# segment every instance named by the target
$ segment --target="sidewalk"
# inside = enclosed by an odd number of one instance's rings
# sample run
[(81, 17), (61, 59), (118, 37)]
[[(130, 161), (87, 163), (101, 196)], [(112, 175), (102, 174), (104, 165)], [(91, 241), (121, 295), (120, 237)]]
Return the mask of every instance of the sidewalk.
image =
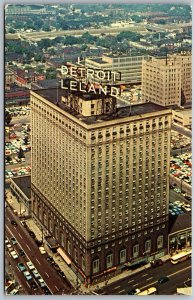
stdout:
[[(142, 267), (132, 271), (126, 270), (116, 276), (115, 276), (104, 282), (101, 282), (95, 285), (93, 285), (87, 288), (83, 285), (80, 288), (80, 290), (85, 291), (94, 291), (98, 289), (102, 288), (117, 281), (135, 274), (147, 269), (149, 269), (151, 266), (149, 262), (148, 264)], [(170, 255), (166, 255), (166, 256), (160, 258), (164, 261), (162, 262), (164, 262), (168, 260), (171, 256)]]
[[(53, 253), (47, 245), (48, 244), (44, 244), (44, 247), (46, 251), (54, 260), (59, 266), (60, 268), (64, 273), (67, 278), (70, 282), (74, 288), (77, 288), (77, 277), (76, 275), (66, 263), (58, 253)], [(37, 239), (40, 240), (42, 239), (42, 232), (36, 223), (31, 219), (25, 221), (30, 230), (32, 230), (36, 236)], [(78, 283), (80, 286), (81, 282), (78, 278)]]

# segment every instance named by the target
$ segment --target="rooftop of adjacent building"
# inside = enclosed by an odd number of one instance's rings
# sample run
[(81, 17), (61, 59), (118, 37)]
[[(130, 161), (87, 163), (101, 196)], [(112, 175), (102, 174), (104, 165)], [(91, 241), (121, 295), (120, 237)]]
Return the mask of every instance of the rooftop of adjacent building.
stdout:
[(191, 217), (190, 213), (185, 213), (180, 215), (171, 217), (169, 223), (169, 234), (172, 234), (180, 231), (186, 229), (191, 228), (192, 224)]
[[(62, 96), (66, 96), (68, 95), (68, 91), (60, 88), (57, 92), (56, 88), (54, 89), (47, 89), (37, 90), (33, 91), (33, 92), (42, 97), (48, 101), (54, 104), (58, 107), (69, 113), (73, 116), (85, 123), (86, 125), (96, 124), (100, 122), (104, 122), (122, 118), (125, 118), (131, 116), (140, 116), (144, 114), (158, 112), (166, 110), (166, 108), (162, 106), (149, 102), (147, 103), (134, 105), (130, 106), (130, 105), (123, 107), (117, 108), (116, 112), (109, 115), (105, 114), (96, 116), (96, 115), (84, 117), (84, 116), (76, 111), (71, 109), (64, 105), (60, 100)], [(102, 96), (95, 94), (89, 94), (78, 92), (74, 92), (74, 95), (79, 97), (85, 100), (85, 101), (89, 100), (93, 100), (101, 98)], [(57, 104), (57, 94), (59, 100)]]
[(29, 200), (31, 197), (31, 175), (26, 175), (28, 176), (24, 176), (16, 177), (12, 178), (12, 180), (17, 186), (27, 197)]

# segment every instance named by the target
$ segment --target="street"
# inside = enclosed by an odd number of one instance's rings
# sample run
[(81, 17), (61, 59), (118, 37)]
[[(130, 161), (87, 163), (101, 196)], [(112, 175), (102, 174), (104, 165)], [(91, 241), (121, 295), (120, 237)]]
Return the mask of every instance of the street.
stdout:
[[(126, 278), (122, 279), (103, 288), (97, 291), (99, 294), (114, 295), (126, 295), (131, 290), (137, 288), (143, 291), (151, 287), (157, 287), (157, 294), (162, 295), (171, 295), (176, 293), (176, 287), (184, 287), (184, 281), (191, 277), (191, 259), (180, 263), (176, 265), (172, 265), (170, 261), (164, 263), (163, 265), (156, 268), (151, 268), (131, 276), (130, 275)], [(161, 284), (158, 283), (158, 279), (163, 276), (169, 276), (169, 281), (165, 283)], [(130, 272), (129, 270), (124, 272)]]
[[(34, 240), (27, 231), (21, 223), (19, 217), (15, 216), (11, 209), (7, 205), (6, 212), (6, 219), (5, 230), (7, 238), (15, 237), (19, 245), (14, 245), (17, 252), (18, 248), (23, 249), (26, 254), (26, 256), (34, 265), (46, 283), (52, 294), (56, 294), (54, 295), (65, 293), (69, 293), (72, 289), (69, 282), (65, 278), (65, 280), (60, 277), (54, 269), (49, 263), (46, 259), (47, 255), (42, 255), (39, 249)], [(27, 293), (32, 293), (31, 288), (29, 291), (29, 287), (26, 282), (23, 282), (24, 278), (23, 274), (20, 271), (18, 275), (18, 271), (16, 264), (21, 260), (21, 256), (16, 261), (10, 258), (9, 260), (16, 271), (16, 274), (25, 290), (28, 290)], [(11, 220), (15, 220), (17, 224), (17, 228), (11, 224)]]

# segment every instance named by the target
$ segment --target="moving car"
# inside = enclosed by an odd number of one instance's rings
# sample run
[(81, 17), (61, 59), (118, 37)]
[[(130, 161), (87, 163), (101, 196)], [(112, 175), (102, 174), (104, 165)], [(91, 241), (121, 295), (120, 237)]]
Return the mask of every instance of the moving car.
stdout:
[(169, 277), (165, 276), (161, 276), (163, 277), (159, 278), (158, 283), (162, 284), (168, 281), (169, 281)]
[(136, 294), (140, 293), (140, 289), (135, 288), (135, 289), (130, 290), (128, 293), (128, 295), (138, 295)]

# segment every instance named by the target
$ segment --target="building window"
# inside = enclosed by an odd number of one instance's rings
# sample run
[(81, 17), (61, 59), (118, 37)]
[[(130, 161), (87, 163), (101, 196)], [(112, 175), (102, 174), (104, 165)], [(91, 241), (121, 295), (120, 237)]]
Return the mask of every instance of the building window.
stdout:
[(92, 273), (94, 274), (98, 272), (99, 272), (99, 259), (98, 258), (96, 259), (92, 262)]
[(133, 247), (133, 257), (138, 257), (139, 255), (139, 244), (135, 244)]
[(120, 263), (122, 263), (126, 262), (126, 249), (122, 249), (120, 252)]
[(157, 249), (159, 249), (163, 248), (163, 235), (159, 235), (157, 239)]
[(113, 265), (113, 254), (111, 253), (107, 255), (106, 258), (106, 267), (107, 269), (112, 267)]
[(71, 245), (69, 239), (67, 242), (67, 250), (70, 255), (71, 253)]
[(82, 270), (85, 271), (85, 258), (86, 257), (82, 256)]
[(151, 252), (151, 240), (146, 240), (145, 245), (145, 251), (146, 253)]

